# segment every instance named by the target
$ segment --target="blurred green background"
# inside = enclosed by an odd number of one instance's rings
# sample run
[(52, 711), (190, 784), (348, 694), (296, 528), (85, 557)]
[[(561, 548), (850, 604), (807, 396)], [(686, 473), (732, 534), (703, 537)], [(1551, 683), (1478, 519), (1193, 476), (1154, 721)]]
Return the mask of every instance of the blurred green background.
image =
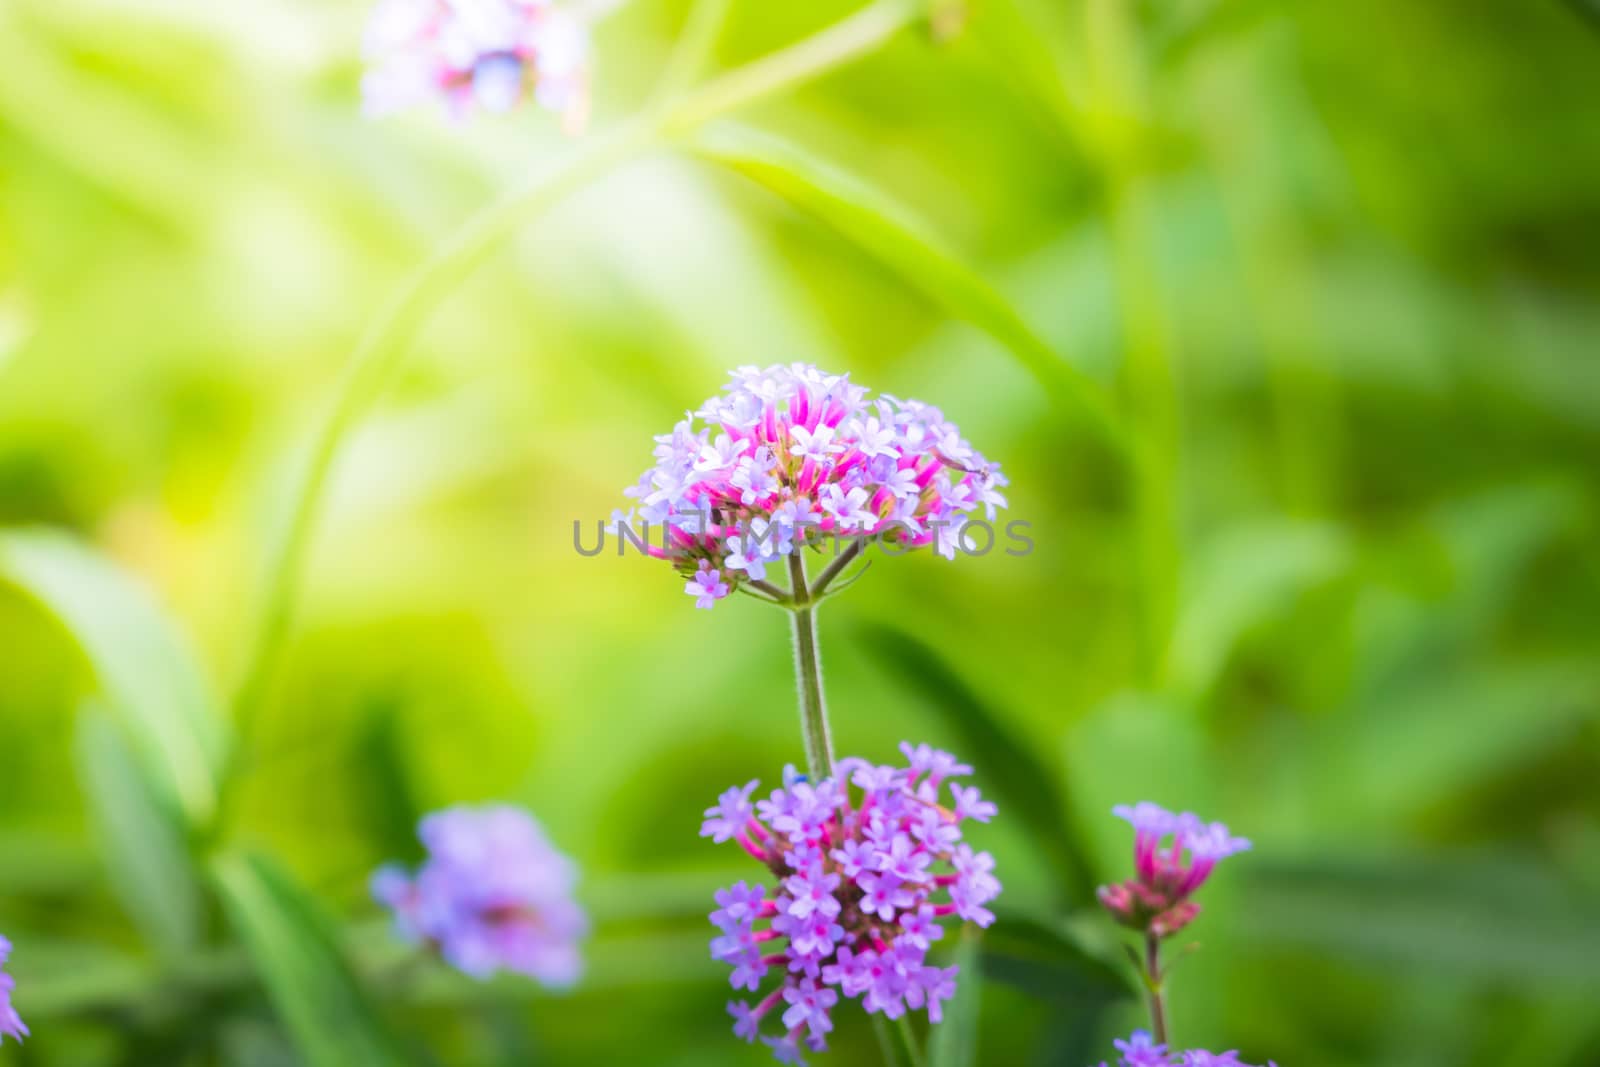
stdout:
[[(1032, 523), (1032, 555), (882, 560), (821, 618), (838, 747), (885, 760), (902, 737), (938, 742), (971, 759), (1003, 817), (970, 835), (996, 854), (1015, 928), (1060, 936), (998, 938), (980, 999), (979, 1064), (1097, 1063), (1142, 1012), (1094, 971), (1117, 937), (1086, 908), (1085, 879), (1126, 870), (1130, 837), (1109, 806), (1146, 797), (1226, 820), (1258, 846), (1217, 875), (1171, 992), (1179, 1040), (1302, 1067), (1600, 1063), (1600, 323), (1600, 24), (1585, 1), (1315, 4), (1244, 0), (983, 0), (953, 41), (910, 30), (855, 65), (733, 117), (868, 185), (995, 290), (1060, 359), (1104, 386), (1143, 458), (1135, 470), (1016, 354), (1041, 349), (962, 304), (957, 283), (875, 227), (695, 154), (662, 150), (592, 183), (531, 224), (431, 316), (382, 404), (348, 441), (313, 548), (296, 626), (249, 753), (224, 762), (226, 699), (245, 669), (270, 555), (299, 463), (363, 325), (409, 271), (479, 204), (572, 143), (540, 112), (455, 127), (430, 114), (371, 124), (357, 114), (362, 4), (348, 0), (0, 0), (0, 929), (15, 942), (16, 1003), (35, 1035), (0, 1061), (36, 1065), (762, 1064), (728, 1033), (726, 969), (707, 958), (708, 894), (754, 868), (696, 836), (700, 811), (724, 787), (801, 760), (784, 617), (748, 600), (697, 613), (664, 566), (572, 551), (572, 523), (608, 516), (664, 431), (739, 364), (810, 360), (879, 390), (936, 402), (1012, 479), (1010, 516)], [(482, 986), (402, 960), (364, 886), (378, 861), (416, 858), (415, 818), (427, 809), (486, 798), (525, 802), (584, 870), (582, 897), (597, 922), (584, 985), (562, 996), (513, 979)], [(596, 131), (641, 108), (686, 18), (678, 0), (633, 0), (596, 29)], [(852, 6), (735, 3), (714, 56), (727, 69), (829, 24)], [(880, 1063), (869, 1025), (850, 1009), (825, 1064)], [(209, 813), (223, 772), (234, 802), (220, 822)]]

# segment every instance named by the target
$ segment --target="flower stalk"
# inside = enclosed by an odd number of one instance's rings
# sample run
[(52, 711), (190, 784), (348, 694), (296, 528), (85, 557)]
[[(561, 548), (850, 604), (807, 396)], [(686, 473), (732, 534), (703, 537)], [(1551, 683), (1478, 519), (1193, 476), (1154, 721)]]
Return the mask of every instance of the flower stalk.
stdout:
[(1164, 1045), (1169, 1044), (1164, 981), (1160, 960), (1160, 936), (1154, 932), (1147, 932), (1145, 939), (1145, 951), (1143, 968), (1154, 1037), (1157, 1042)]
[(807, 582), (805, 565), (801, 553), (797, 551), (788, 557), (792, 586), (788, 605), (791, 618), (802, 733), (809, 775), (817, 782), (832, 777), (834, 759), (822, 679), (816, 620), (817, 606)]

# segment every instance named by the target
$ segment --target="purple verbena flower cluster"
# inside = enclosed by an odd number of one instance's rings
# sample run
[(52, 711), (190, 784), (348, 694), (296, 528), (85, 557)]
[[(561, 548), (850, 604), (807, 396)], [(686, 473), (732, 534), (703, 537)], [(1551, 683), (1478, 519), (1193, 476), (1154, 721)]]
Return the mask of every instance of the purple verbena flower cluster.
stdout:
[[(925, 1009), (931, 1022), (942, 1019), (942, 1003), (953, 997), (958, 968), (930, 966), (925, 959), (932, 943), (945, 935), (938, 921), (950, 915), (987, 927), (995, 918), (986, 905), (1001, 892), (992, 857), (962, 842), (962, 821), (988, 822), (997, 812), (976, 790), (949, 781), (972, 771), (947, 753), (907, 743), (900, 746), (909, 766), (879, 766), (854, 758), (839, 761), (836, 776), (813, 784), (786, 767), (783, 787), (752, 804), (756, 781), (726, 791), (707, 813), (700, 833), (719, 843), (732, 839), (768, 868), (778, 883), (774, 891), (740, 882), (716, 893), (711, 920), (721, 932), (711, 942), (712, 957), (730, 965), (733, 988), (756, 991), (769, 972), (777, 971), (780, 983), (753, 1006), (743, 1000), (729, 1003), (735, 1034), (753, 1043), (759, 1035), (781, 1062), (801, 1062), (801, 1049), (825, 1051), (832, 1010), (842, 997), (859, 997), (865, 1010), (896, 1019), (908, 1010)], [(766, 1037), (759, 1033), (764, 1018), (780, 1012), (781, 1034)]]
[(1112, 813), (1134, 825), (1136, 877), (1123, 882), (1101, 887), (1097, 893), (1102, 904), (1120, 924), (1161, 937), (1171, 936), (1189, 924), (1200, 913), (1200, 905), (1190, 898), (1201, 887), (1221, 860), (1251, 847), (1249, 840), (1232, 836), (1222, 822), (1206, 823), (1191, 813), (1176, 814), (1148, 801), (1129, 806), (1117, 806)]
[(448, 963), (472, 977), (487, 978), (502, 968), (558, 987), (574, 982), (582, 971), (578, 943), (587, 931), (587, 917), (572, 897), (576, 875), (572, 863), (548, 842), (537, 822), (525, 811), (511, 806), (455, 807), (429, 815), (420, 822), (419, 835), (430, 855), (413, 877), (394, 864), (379, 869), (372, 878), (373, 897), (392, 910), (401, 936), (433, 946)]
[[(1147, 1031), (1137, 1030), (1127, 1039), (1112, 1042), (1119, 1052), (1118, 1067), (1252, 1067), (1239, 1059), (1239, 1053), (1235, 1051), (1216, 1053), (1198, 1049), (1179, 1052), (1170, 1051), (1166, 1045), (1157, 1043)], [(1103, 1061), (1098, 1067), (1108, 1067)], [(1267, 1067), (1277, 1067), (1274, 1063)]]
[(0, 1044), (7, 1035), (20, 1042), (29, 1033), (29, 1029), (23, 1022), (11, 1002), (11, 996), (15, 986), (15, 979), (3, 970), (12, 949), (11, 941), (0, 935)]
[(869, 401), (866, 388), (807, 364), (737, 368), (724, 395), (713, 398), (656, 440), (655, 463), (626, 494), (638, 500), (635, 509), (614, 516), (619, 526), (644, 521), (642, 543), (650, 544), (650, 527), (665, 528), (665, 541), (646, 550), (676, 563), (699, 607), (709, 608), (746, 580), (765, 580), (766, 568), (825, 534), (843, 540), (883, 539), (907, 548), (932, 544), (940, 555), (953, 559), (969, 515), (981, 509), (991, 521), (1005, 504), (1005, 477), (967, 442), (935, 406), (885, 395)]
[(561, 115), (569, 130), (581, 129), (588, 107), (588, 29), (581, 21), (549, 0), (380, 0), (369, 23), (364, 49), (370, 67), (361, 84), (367, 113), (383, 116), (437, 98), (459, 119), (476, 109), (503, 113), (517, 106), (530, 91), (541, 105)]

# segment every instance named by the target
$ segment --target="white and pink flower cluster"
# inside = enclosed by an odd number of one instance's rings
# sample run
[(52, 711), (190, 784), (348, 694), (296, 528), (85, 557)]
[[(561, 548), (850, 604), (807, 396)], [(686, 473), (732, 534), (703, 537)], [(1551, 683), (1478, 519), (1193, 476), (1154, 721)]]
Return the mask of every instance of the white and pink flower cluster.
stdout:
[[(961, 822), (988, 822), (997, 812), (976, 790), (951, 781), (972, 771), (947, 753), (902, 743), (908, 767), (878, 766), (856, 758), (839, 761), (836, 777), (812, 784), (786, 767), (783, 787), (752, 804), (756, 781), (726, 791), (707, 813), (700, 833), (719, 843), (732, 839), (770, 870), (778, 883), (775, 892), (741, 881), (715, 894), (718, 907), (709, 916), (720, 932), (711, 942), (712, 957), (732, 966), (732, 986), (755, 992), (769, 972), (778, 971), (779, 984), (753, 1006), (743, 1000), (729, 1003), (736, 1035), (754, 1043), (767, 1016), (779, 1015), (780, 1033), (762, 1038), (781, 1062), (801, 1062), (802, 1048), (822, 1052), (833, 1025), (831, 1013), (841, 997), (859, 997), (865, 1009), (895, 1019), (909, 1010), (924, 1009), (933, 1023), (942, 1019), (942, 1003), (953, 997), (958, 968), (928, 965), (930, 945), (945, 935), (938, 921), (951, 915), (987, 927), (995, 918), (987, 906), (1000, 892), (992, 857), (962, 842)], [(852, 801), (851, 784), (861, 793)]]
[(368, 28), (364, 50), (369, 66), (361, 87), (368, 115), (385, 115), (438, 98), (459, 119), (478, 109), (497, 113), (512, 110), (530, 94), (543, 106), (560, 115), (569, 131), (580, 129), (587, 115), (589, 49), (588, 28), (575, 16), (549, 0), (380, 0)]
[[(967, 442), (937, 407), (884, 395), (868, 400), (866, 388), (805, 363), (782, 366), (737, 368), (724, 395), (712, 398), (655, 442), (655, 463), (626, 494), (638, 501), (631, 511), (613, 516), (618, 526), (644, 522), (642, 540), (654, 555), (673, 560), (688, 579), (685, 591), (706, 609), (746, 581), (765, 581), (767, 567), (826, 537), (838, 542), (880, 538), (905, 548), (932, 544), (938, 553), (953, 560), (971, 515), (981, 509), (990, 521), (1005, 504), (1005, 477)], [(665, 530), (662, 545), (651, 544), (650, 528)]]
[(1121, 925), (1162, 937), (1171, 936), (1190, 923), (1200, 913), (1200, 905), (1189, 898), (1204, 884), (1220, 860), (1251, 848), (1249, 840), (1233, 836), (1222, 822), (1207, 823), (1192, 813), (1176, 814), (1146, 800), (1131, 806), (1123, 805), (1113, 808), (1113, 814), (1129, 822), (1135, 829), (1135, 878), (1099, 888), (1098, 895), (1103, 905)]

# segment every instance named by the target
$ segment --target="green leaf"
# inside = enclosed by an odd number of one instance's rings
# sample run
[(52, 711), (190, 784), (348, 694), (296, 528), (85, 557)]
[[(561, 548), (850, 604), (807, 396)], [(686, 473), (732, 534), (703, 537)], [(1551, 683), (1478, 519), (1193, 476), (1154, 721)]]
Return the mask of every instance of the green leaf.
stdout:
[(309, 1067), (346, 1067), (357, 1064), (379, 1067), (405, 1062), (335, 940), (330, 924), (307, 894), (265, 857), (229, 854), (214, 860), (213, 872), (231, 923), (253, 961), (269, 997)]
[(76, 746), (79, 774), (109, 871), (111, 887), (148, 941), (173, 956), (182, 955), (200, 943), (202, 919), (202, 894), (189, 853), (180, 814), (154, 794), (111, 715), (98, 703), (88, 702), (79, 717)]
[(1092, 904), (1096, 881), (1090, 852), (1067, 818), (1068, 800), (1057, 779), (1028, 743), (1014, 736), (995, 713), (986, 707), (967, 683), (946, 665), (938, 652), (919, 639), (893, 627), (872, 625), (862, 627), (862, 639), (878, 653), (879, 660), (896, 672), (907, 690), (919, 696), (960, 739), (963, 755), (987, 772), (986, 788), (999, 798), (1008, 811), (1024, 822), (1050, 862), (1065, 898), (1075, 904)]
[(1500, 983), (1507, 986), (1567, 984), (1590, 989), (1600, 980), (1600, 919), (1590, 898), (1552, 872), (1508, 856), (1453, 857), (1433, 855), (1402, 859), (1383, 857), (1321, 858), (1305, 862), (1265, 861), (1242, 868), (1245, 888), (1242, 904), (1249, 921), (1238, 924), (1239, 937), (1274, 954), (1292, 946), (1367, 967), (1387, 975), (1428, 973)]
[(974, 1067), (978, 1062), (978, 1030), (983, 972), (980, 960), (981, 930), (970, 924), (962, 928), (954, 962), (959, 969), (956, 995), (944, 1008), (944, 1020), (932, 1029), (929, 1046), (928, 1067)]
[(1281, 615), (1301, 592), (1338, 574), (1350, 562), (1352, 554), (1346, 538), (1337, 529), (1326, 525), (1286, 521), (1237, 524), (1209, 544), (1190, 567), (1188, 590), (1168, 652), (1167, 679), (1176, 692), (1191, 698), (1201, 696), (1215, 683), (1242, 636)]
[(150, 593), (111, 562), (62, 533), (41, 529), (0, 531), (0, 582), (12, 584), (39, 602), (58, 619), (81, 648), (94, 670), (107, 705), (126, 722), (142, 766), (155, 788), (184, 813), (191, 826), (204, 826), (213, 814), (227, 746), (225, 725), (190, 646)]
[(697, 153), (746, 177), (823, 222), (952, 315), (980, 328), (1001, 344), (1058, 399), (1079, 410), (1119, 449), (1127, 444), (1104, 389), (1042, 340), (1005, 298), (978, 273), (949, 251), (900, 205), (880, 191), (780, 141), (749, 131), (723, 128), (695, 144)]
[(1383, 827), (1414, 817), (1511, 767), (1532, 765), (1541, 755), (1570, 747), (1583, 724), (1595, 722), (1600, 699), (1600, 668), (1592, 656), (1570, 656), (1525, 662), (1507, 661), (1471, 666), (1395, 688), (1321, 730), (1323, 741), (1307, 769), (1305, 792), (1347, 827)]
[(1113, 965), (1098, 952), (1091, 949), (1064, 924), (1012, 914), (1002, 914), (984, 936), (981, 948), (982, 969), (988, 977), (1014, 986), (1034, 996), (1050, 1000), (1101, 1003), (1129, 998), (1135, 991), (1124, 967)]

